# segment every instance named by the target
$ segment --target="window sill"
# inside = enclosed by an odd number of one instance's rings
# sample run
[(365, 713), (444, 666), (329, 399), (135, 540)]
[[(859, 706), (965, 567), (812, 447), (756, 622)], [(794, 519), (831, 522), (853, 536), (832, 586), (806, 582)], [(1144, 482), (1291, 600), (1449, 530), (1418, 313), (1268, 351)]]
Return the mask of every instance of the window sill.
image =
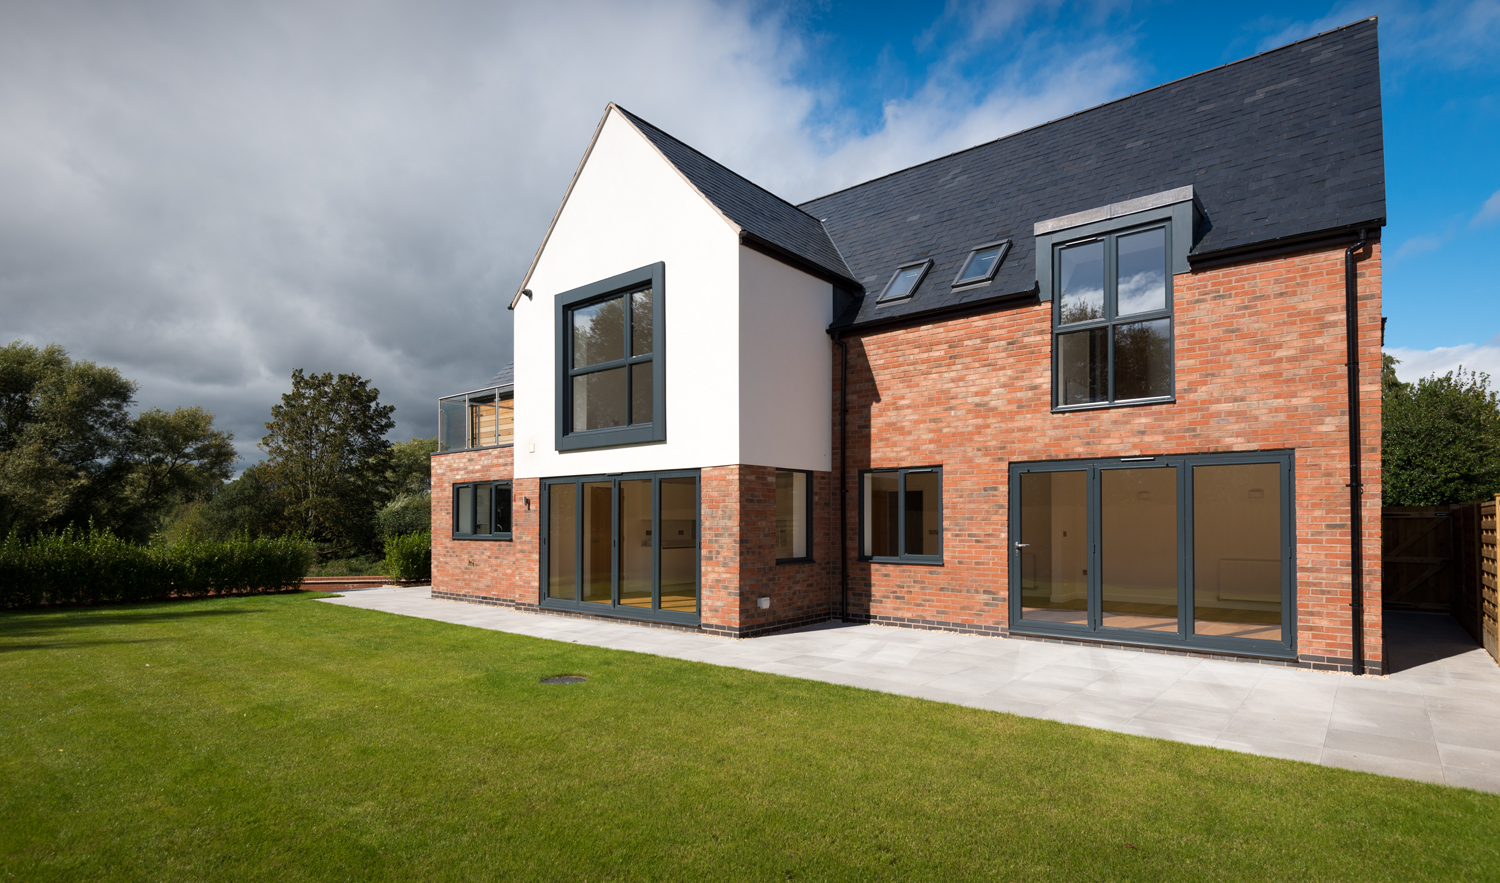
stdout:
[(665, 441), (665, 433), (656, 431), (655, 424), (638, 424), (626, 427), (570, 433), (559, 438), (557, 444), (557, 452), (562, 453), (580, 450), (587, 450), (643, 444)]
[(806, 556), (807, 557), (795, 558), (775, 559), (775, 565), (790, 565), (815, 563), (814, 557)]
[(888, 557), (860, 556), (856, 559), (861, 562), (872, 563), (914, 565), (941, 566), (945, 563), (941, 557)]
[(1141, 406), (1176, 403), (1175, 395), (1122, 401), (1118, 402), (1105, 402), (1074, 405), (1056, 406), (1051, 408), (1051, 413), (1066, 413), (1082, 411), (1092, 411), (1108, 409), (1136, 407)]
[(466, 535), (452, 534), (449, 538), (456, 541), (512, 541), (514, 534), (473, 535)]

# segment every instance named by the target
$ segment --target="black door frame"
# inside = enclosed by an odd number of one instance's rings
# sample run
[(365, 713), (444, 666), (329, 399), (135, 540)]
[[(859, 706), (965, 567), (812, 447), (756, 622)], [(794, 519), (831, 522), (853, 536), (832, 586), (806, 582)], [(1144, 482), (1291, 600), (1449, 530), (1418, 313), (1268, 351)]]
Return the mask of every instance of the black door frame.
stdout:
[[(1168, 455), (1015, 463), (1009, 465), (1009, 523), (1007, 548), (1010, 632), (1020, 634), (1179, 649), (1198, 649), (1237, 655), (1292, 659), (1297, 657), (1295, 457), (1291, 449), (1213, 454)], [(1194, 465), (1276, 464), (1280, 467), (1282, 562), (1282, 605), (1283, 639), (1276, 641), (1193, 634), (1193, 567), (1192, 486)], [(1177, 470), (1178, 596), (1178, 630), (1176, 635), (1102, 626), (1102, 595), (1100, 538), (1102, 527), (1100, 475), (1107, 470), (1131, 468), (1172, 468)], [(1086, 472), (1087, 489), (1087, 625), (1026, 620), (1021, 618), (1021, 535), (1021, 510), (1020, 475), (1041, 472)]]
[[(543, 608), (695, 626), (701, 623), (702, 603), (702, 485), (700, 469), (602, 474), (548, 478), (541, 479), (538, 605)], [(691, 614), (680, 611), (660, 610), (661, 498), (661, 479), (694, 478), (695, 536), (695, 611)], [(618, 545), (620, 532), (619, 517), (620, 482), (634, 480), (651, 480), (652, 487), (652, 608), (644, 608), (619, 604), (620, 582)], [(610, 568), (611, 574), (611, 599), (609, 604), (582, 601), (584, 516), (585, 506), (583, 486), (593, 482), (611, 482), (610, 522), (611, 526)], [(551, 486), (575, 485), (575, 575), (574, 598), (570, 600), (548, 598)]]

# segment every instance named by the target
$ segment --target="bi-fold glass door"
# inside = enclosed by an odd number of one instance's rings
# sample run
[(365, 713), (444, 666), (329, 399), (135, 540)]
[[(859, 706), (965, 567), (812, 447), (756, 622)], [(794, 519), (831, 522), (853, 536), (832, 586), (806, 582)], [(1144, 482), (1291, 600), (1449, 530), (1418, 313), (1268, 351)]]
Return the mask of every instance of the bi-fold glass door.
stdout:
[(542, 606), (693, 624), (699, 621), (699, 475), (694, 471), (547, 479), (542, 482)]
[(1011, 624), (1013, 632), (1078, 636), (1085, 633), (1135, 643), (1193, 646), (1287, 656), (1296, 649), (1292, 517), (1292, 458), (1290, 451), (1021, 464), (1011, 466)]

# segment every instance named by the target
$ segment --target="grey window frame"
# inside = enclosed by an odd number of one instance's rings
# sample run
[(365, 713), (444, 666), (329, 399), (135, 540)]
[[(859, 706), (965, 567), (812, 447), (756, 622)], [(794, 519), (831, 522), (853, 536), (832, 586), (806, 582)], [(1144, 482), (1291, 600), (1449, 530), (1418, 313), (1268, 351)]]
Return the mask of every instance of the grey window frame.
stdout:
[[(541, 608), (563, 610), (632, 619), (696, 626), (701, 623), (703, 606), (703, 484), (700, 469), (584, 475), (542, 479), (539, 488), (540, 520), (538, 603)], [(695, 478), (696, 496), (696, 612), (692, 614), (660, 609), (661, 496), (660, 479)], [(619, 498), (621, 481), (652, 479), (652, 509), (653, 565), (652, 609), (619, 604), (620, 576), (617, 544), (620, 532), (619, 517)], [(583, 572), (583, 484), (591, 482), (611, 482), (611, 603), (607, 605), (581, 600), (581, 580)], [(574, 572), (577, 576), (574, 600), (556, 599), (548, 597), (551, 486), (574, 484), (577, 510), (575, 521), (575, 557)]]
[[(1108, 401), (1060, 406), (1057, 344), (1060, 303), (1051, 304), (1052, 356), (1052, 409), (1054, 413), (1170, 403), (1175, 401), (1175, 338), (1177, 327), (1175, 318), (1174, 277), (1190, 272), (1188, 254), (1194, 243), (1201, 214), (1192, 186), (1188, 186), (1036, 224), (1035, 240), (1039, 301), (1061, 301), (1056, 295), (1057, 269), (1060, 248), (1094, 238), (1120, 235), (1160, 225), (1166, 226), (1168, 269), (1166, 310), (1132, 316), (1129, 322), (1168, 318), (1171, 330), (1169, 340), (1172, 356), (1169, 371), (1170, 393), (1165, 396), (1115, 401), (1113, 395), (1114, 374), (1113, 333), (1109, 334), (1109, 397)], [(1104, 320), (1094, 323), (1076, 323), (1065, 327), (1072, 331), (1115, 324), (1111, 305)], [(1109, 273), (1113, 266), (1111, 249), (1106, 248), (1106, 285), (1111, 285)], [(1062, 226), (1075, 219), (1098, 218), (1089, 222)], [(1158, 203), (1137, 211), (1127, 210), (1142, 204)]]
[[(554, 318), (555, 334), (555, 448), (561, 452), (666, 441), (666, 328), (664, 318), (665, 262), (658, 262), (558, 294), (555, 298)], [(652, 381), (652, 418), (650, 422), (602, 429), (576, 431), (572, 429), (572, 340), (570, 314), (573, 309), (613, 298), (646, 287), (652, 289), (652, 353), (647, 357), (627, 355), (624, 359), (588, 366), (581, 374), (650, 362)], [(631, 396), (629, 385), (631, 372), (627, 370), (627, 404)], [(630, 339), (627, 325), (627, 346)]]
[[(451, 512), (450, 510), (451, 538), (455, 540), (479, 540), (488, 541), (501, 540), (508, 541), (513, 539), (513, 482), (509, 480), (458, 482), (450, 486)], [(493, 531), (487, 534), (467, 534), (459, 532), (460, 518), (458, 498), (460, 488), (474, 488), (480, 486), (491, 486), (490, 501), (490, 522)], [(510, 523), (512, 529), (502, 532), (493, 529), (497, 524), (496, 488), (505, 488), (510, 513), (506, 520)]]
[[(944, 558), (946, 523), (944, 505), (943, 466), (910, 467), (861, 469), (858, 473), (857, 524), (858, 560), (867, 562), (930, 565), (944, 565)], [(866, 554), (864, 546), (865, 526), (865, 498), (866, 476), (878, 473), (893, 473), (898, 475), (898, 556), (875, 556)], [(937, 555), (915, 555), (906, 553), (905, 546), (906, 490), (906, 476), (912, 473), (936, 473), (938, 477), (938, 512), (939, 516), (938, 551)]]
[[(1236, 655), (1286, 659), (1297, 659), (1297, 553), (1294, 450), (1270, 450), (1266, 451), (1172, 455), (1153, 455), (1009, 464), (1009, 525), (1007, 533), (1008, 607), (1011, 633), (1039, 636), (1079, 638), (1140, 646), (1213, 651)], [(1282, 593), (1283, 639), (1275, 641), (1193, 634), (1193, 466), (1270, 463), (1281, 465)], [(1129, 468), (1172, 468), (1177, 470), (1178, 600), (1179, 624), (1176, 638), (1166, 638), (1157, 633), (1107, 627), (1100, 624), (1101, 575), (1100, 552), (1101, 511), (1100, 476), (1103, 471)], [(1020, 549), (1021, 505), (1019, 476), (1036, 472), (1087, 472), (1088, 574), (1088, 625), (1079, 625), (1022, 619)]]
[(814, 535), (813, 522), (814, 472), (806, 470), (775, 468), (775, 472), (798, 473), (806, 476), (806, 497), (804, 501), (804, 518), (806, 535), (805, 539), (807, 551), (805, 556), (775, 559), (776, 565), (810, 563), (814, 562)]
[[(1011, 246), (1011, 240), (1003, 239), (981, 244), (971, 249), (960, 265), (951, 287), (956, 290), (982, 286), (990, 284), (1007, 256)], [(993, 265), (985, 276), (967, 280), (963, 280), (963, 274), (977, 254), (996, 247), (1000, 250)]]
[[(931, 269), (933, 264), (932, 259), (928, 258), (904, 263), (897, 267), (882, 290), (876, 301), (877, 305), (902, 302), (913, 297)], [(889, 293), (893, 285), (903, 272), (915, 267), (921, 267), (921, 271), (906, 294), (895, 296)]]

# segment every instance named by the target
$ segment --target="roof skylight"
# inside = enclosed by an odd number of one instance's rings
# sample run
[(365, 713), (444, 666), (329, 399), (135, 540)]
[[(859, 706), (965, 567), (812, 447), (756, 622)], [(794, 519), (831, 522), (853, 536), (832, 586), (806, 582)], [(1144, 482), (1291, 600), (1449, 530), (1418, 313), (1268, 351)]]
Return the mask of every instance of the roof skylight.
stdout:
[(1010, 242), (1006, 240), (978, 246), (970, 252), (953, 283), (953, 287), (967, 286), (987, 282), (991, 280), (1009, 249)]
[(901, 266), (896, 272), (876, 302), (887, 302), (907, 298), (914, 292), (931, 264), (931, 260), (925, 260), (920, 262)]

